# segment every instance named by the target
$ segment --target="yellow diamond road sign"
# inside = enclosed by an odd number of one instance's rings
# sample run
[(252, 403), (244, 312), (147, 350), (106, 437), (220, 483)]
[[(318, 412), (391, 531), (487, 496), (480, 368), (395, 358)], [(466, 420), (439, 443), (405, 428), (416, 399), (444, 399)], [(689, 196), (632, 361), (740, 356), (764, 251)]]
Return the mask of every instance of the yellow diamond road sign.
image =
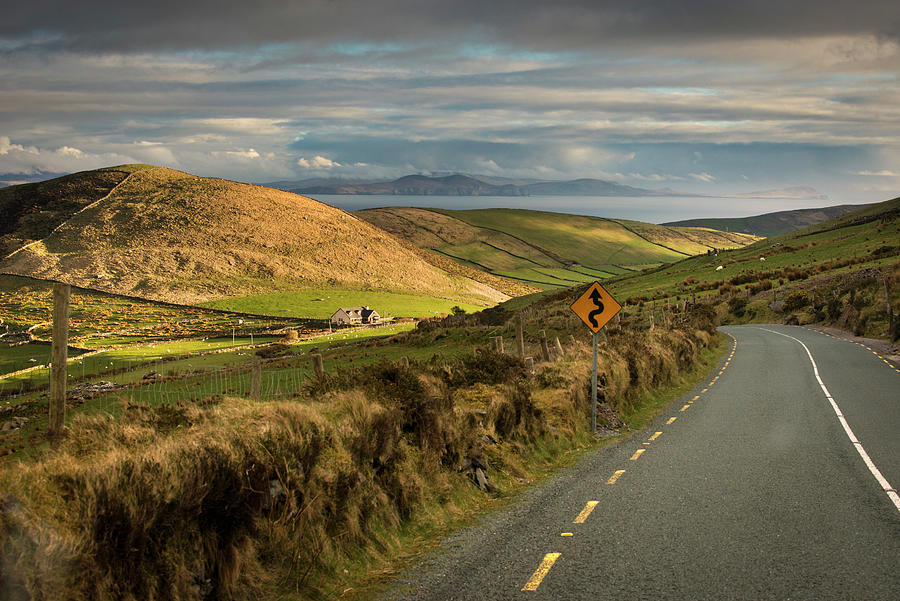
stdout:
[(596, 280), (571, 306), (572, 310), (585, 322), (592, 331), (596, 333), (621, 310), (621, 306)]

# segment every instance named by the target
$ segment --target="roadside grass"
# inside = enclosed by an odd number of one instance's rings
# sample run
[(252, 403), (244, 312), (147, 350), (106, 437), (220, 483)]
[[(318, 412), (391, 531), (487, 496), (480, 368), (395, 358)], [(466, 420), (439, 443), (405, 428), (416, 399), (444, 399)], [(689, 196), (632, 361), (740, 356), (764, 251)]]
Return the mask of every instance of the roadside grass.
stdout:
[[(15, 549), (15, 561), (3, 574), (15, 588), (25, 573), (46, 598), (111, 599), (104, 575), (121, 572), (135, 575), (113, 580), (133, 595), (152, 588), (169, 597), (263, 597), (279, 591), (284, 599), (325, 598), (351, 594), (343, 577), (361, 573), (398, 554), (398, 526), (421, 546), (424, 534), (440, 533), (475, 509), (490, 507), (564, 463), (566, 455), (589, 445), (589, 346), (583, 342), (583, 327), (570, 319), (567, 294), (554, 293), (527, 311), (526, 352), (535, 352), (538, 328), (568, 341), (561, 361), (537, 362), (535, 375), (529, 376), (520, 360), (488, 350), (491, 336), (510, 337), (512, 316), (499, 309), (420, 323), (416, 330), (387, 339), (331, 349), (334, 363), (324, 379), (306, 378), (296, 398), (255, 403), (228, 389), (205, 401), (173, 400), (160, 404), (120, 401), (117, 416), (81, 411), (74, 415), (62, 447), (54, 453), (0, 472), (3, 484), (34, 519), (2, 525), (3, 549)], [(711, 322), (702, 310), (676, 330), (651, 332), (625, 322), (611, 334), (601, 353), (610, 406), (624, 415), (642, 406), (645, 393), (693, 368), (710, 340)], [(45, 527), (67, 538), (54, 564), (88, 566), (56, 575), (29, 569), (44, 551), (28, 542), (43, 539)], [(118, 551), (118, 546), (140, 538), (149, 532), (153, 542), (139, 559)], [(495, 492), (483, 492), (473, 484), (476, 464), (486, 469)], [(273, 357), (272, 367), (292, 369), (292, 357)], [(411, 359), (408, 369), (396, 364), (400, 355)], [(440, 505), (447, 511), (443, 516), (431, 510)], [(216, 507), (215, 521), (204, 518)]]
[[(450, 484), (449, 501), (429, 500), (412, 520), (395, 530), (380, 528), (375, 531), (373, 538), (377, 543), (350, 556), (335, 568), (334, 578), (322, 588), (325, 598), (341, 598), (356, 601), (373, 601), (384, 593), (399, 574), (423, 561), (424, 556), (438, 550), (443, 539), (452, 533), (474, 525), (485, 516), (515, 503), (526, 489), (545, 482), (561, 469), (577, 464), (589, 453), (642, 433), (648, 424), (675, 401), (708, 377), (729, 348), (730, 339), (719, 334), (709, 347), (703, 349), (695, 365), (671, 382), (647, 393), (634, 403), (634, 410), (622, 417), (631, 431), (616, 436), (598, 440), (590, 436), (587, 428), (576, 431), (571, 438), (544, 437), (532, 445), (519, 457), (516, 474), (507, 471), (495, 472), (492, 478), (502, 492), (497, 495), (483, 494), (473, 488), (469, 479), (457, 478)], [(283, 591), (285, 601), (301, 601), (302, 597)], [(589, 423), (590, 415), (584, 415), (585, 422)]]
[(340, 307), (369, 306), (376, 310), (383, 317), (431, 317), (449, 314), (452, 308), (457, 306), (469, 312), (477, 311), (485, 307), (441, 298), (376, 291), (367, 291), (316, 288), (223, 299), (203, 303), (201, 306), (232, 311), (287, 317), (299, 317), (321, 319), (330, 318)]
[(674, 400), (680, 398), (709, 376), (730, 347), (731, 339), (726, 336), (719, 334), (708, 347), (701, 350), (699, 360), (691, 370), (677, 376), (673, 382), (664, 385), (647, 393), (631, 412), (622, 418), (634, 432), (641, 432), (657, 415), (670, 406)]

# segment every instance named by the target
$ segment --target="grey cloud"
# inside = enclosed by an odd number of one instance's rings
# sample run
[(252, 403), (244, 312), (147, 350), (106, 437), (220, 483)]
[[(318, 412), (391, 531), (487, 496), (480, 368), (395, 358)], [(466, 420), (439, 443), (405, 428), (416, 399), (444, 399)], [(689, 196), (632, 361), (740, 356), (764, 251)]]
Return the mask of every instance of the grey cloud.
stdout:
[(900, 40), (900, 16), (895, 0), (872, 0), (850, 4), (842, 0), (802, 1), (764, 0), (733, 2), (709, 0), (634, 2), (583, 0), (532, 1), (414, 0), (305, 0), (299, 3), (270, 0), (220, 2), (215, 0), (136, 2), (33, 0), (8, 4), (0, 28), (0, 36), (23, 43), (88, 51), (174, 48), (179, 49), (223, 49), (289, 42), (327, 43), (341, 40), (386, 42), (428, 40), (492, 39), (524, 47), (587, 48), (629, 41), (644, 42), (746, 37), (793, 37), (864, 33)]

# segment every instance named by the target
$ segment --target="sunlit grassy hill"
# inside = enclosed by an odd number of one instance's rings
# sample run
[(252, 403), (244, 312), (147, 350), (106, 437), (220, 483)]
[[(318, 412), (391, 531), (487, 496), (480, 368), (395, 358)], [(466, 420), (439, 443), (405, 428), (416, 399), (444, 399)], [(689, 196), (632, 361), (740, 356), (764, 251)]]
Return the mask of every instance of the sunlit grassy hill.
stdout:
[(703, 253), (713, 248), (734, 248), (756, 241), (757, 237), (740, 234), (730, 234), (702, 228), (676, 228), (631, 221), (517, 209), (450, 210), (392, 207), (357, 211), (360, 217), (424, 249), (429, 249), (460, 262), (508, 278), (516, 279), (543, 289), (571, 286), (580, 282), (609, 277)]
[[(743, 248), (712, 255), (697, 256), (656, 268), (611, 279), (603, 284), (619, 300), (634, 304), (653, 302), (658, 306), (681, 302), (696, 297), (721, 303), (722, 319), (833, 324), (861, 335), (895, 337), (900, 330), (892, 331), (887, 307), (891, 306), (895, 315), (900, 314), (900, 198), (894, 198), (797, 231), (768, 238)], [(894, 328), (900, 321), (894, 317)]]
[(77, 173), (43, 182), (13, 186), (0, 189), (0, 256), (5, 256), (24, 245), (45, 238), (57, 227), (81, 210), (104, 197), (131, 173), (149, 167), (144, 165), (126, 165), (112, 168)]
[[(415, 249), (353, 215), (311, 199), (278, 190), (218, 179), (204, 178), (153, 166), (125, 166), (2, 190), (5, 206), (28, 206), (13, 226), (6, 228), (6, 243), (38, 241), (21, 248), (0, 262), (0, 271), (62, 281), (90, 288), (176, 302), (195, 302), (219, 298), (314, 287), (402, 292), (488, 305), (508, 297), (494, 288), (459, 274), (452, 274), (425, 261)], [(73, 191), (73, 180), (81, 187)]]

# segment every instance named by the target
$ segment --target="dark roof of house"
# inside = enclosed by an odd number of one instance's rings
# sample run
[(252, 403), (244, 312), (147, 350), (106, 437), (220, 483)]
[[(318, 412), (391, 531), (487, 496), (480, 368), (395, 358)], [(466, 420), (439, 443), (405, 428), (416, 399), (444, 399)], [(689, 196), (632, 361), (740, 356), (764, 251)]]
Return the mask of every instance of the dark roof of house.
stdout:
[(358, 316), (365, 319), (369, 317), (374, 314), (379, 315), (375, 310), (367, 306), (362, 306), (360, 307), (343, 307), (339, 309), (351, 316)]

